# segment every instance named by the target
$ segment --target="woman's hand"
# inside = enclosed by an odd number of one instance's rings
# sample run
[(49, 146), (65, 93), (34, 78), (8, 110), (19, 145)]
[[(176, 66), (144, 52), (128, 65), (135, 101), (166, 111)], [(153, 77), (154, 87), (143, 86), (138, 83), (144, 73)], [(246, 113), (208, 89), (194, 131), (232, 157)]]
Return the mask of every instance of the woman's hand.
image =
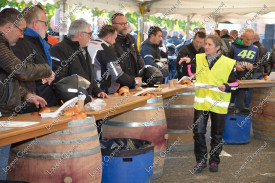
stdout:
[(219, 85), (218, 88), (220, 90), (223, 92), (225, 91), (225, 85)]

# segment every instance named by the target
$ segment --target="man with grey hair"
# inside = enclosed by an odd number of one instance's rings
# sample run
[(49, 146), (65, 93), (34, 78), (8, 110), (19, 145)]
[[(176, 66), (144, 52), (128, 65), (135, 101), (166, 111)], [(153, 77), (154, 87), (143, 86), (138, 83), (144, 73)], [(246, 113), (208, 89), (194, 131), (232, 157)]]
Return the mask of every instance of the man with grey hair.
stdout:
[(63, 41), (53, 46), (50, 50), (52, 56), (53, 62), (53, 70), (57, 72), (56, 75), (56, 82), (63, 78), (75, 74), (79, 75), (88, 80), (90, 84), (89, 88), (87, 88), (87, 92), (90, 97), (85, 100), (87, 102), (91, 101), (93, 97), (98, 97), (107, 98), (107, 94), (102, 91), (97, 85), (96, 81), (94, 80), (94, 76), (91, 58), (89, 52), (87, 51), (87, 47), (91, 38), (92, 33), (91, 30), (91, 25), (84, 20), (76, 20), (72, 22), (69, 28), (68, 36), (64, 37)]
[(93, 39), (97, 39), (98, 37), (98, 35), (102, 27), (106, 24), (106, 20), (102, 17), (98, 17), (97, 21), (97, 25), (93, 31), (92, 32), (93, 37), (92, 35), (92, 37)]
[[(251, 79), (255, 69), (259, 63), (259, 50), (257, 46), (253, 45), (254, 33), (253, 29), (245, 29), (244, 34), (243, 32), (242, 38), (234, 42), (229, 50), (228, 55), (228, 57), (236, 60), (237, 78), (239, 80), (246, 80)], [(236, 94), (235, 103), (235, 107), (238, 108), (245, 108), (245, 94), (247, 91), (247, 89), (238, 89)], [(250, 103), (250, 99), (251, 98), (247, 99), (246, 103)]]
[[(15, 55), (21, 60), (26, 60), (27, 63), (36, 64), (48, 64), (52, 69), (52, 62), (49, 50), (50, 46), (44, 39), (46, 36), (48, 22), (47, 24), (47, 18), (45, 9), (40, 5), (33, 5), (25, 8), (22, 12), (22, 16), (25, 18), (27, 26), (24, 32), (24, 38), (20, 39), (17, 43), (12, 49)], [(42, 80), (38, 78), (34, 80), (21, 82), (21, 85), (27, 89), (32, 93), (34, 93), (41, 97), (45, 99), (48, 107), (58, 105), (58, 103), (51, 83), (54, 79), (54, 74), (52, 71), (52, 76), (46, 80)], [(37, 110), (36, 105), (28, 103), (22, 110), (23, 113), (32, 112)]]

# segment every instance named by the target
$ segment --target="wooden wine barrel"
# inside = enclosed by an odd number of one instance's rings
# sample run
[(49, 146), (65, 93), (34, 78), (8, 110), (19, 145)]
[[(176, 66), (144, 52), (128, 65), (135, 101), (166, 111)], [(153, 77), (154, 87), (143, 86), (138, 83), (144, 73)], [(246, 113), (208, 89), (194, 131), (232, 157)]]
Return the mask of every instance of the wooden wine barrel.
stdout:
[(252, 125), (254, 137), (257, 139), (275, 141), (275, 87), (271, 87), (273, 88), (254, 88), (253, 90), (252, 99), (251, 97), (250, 111), (252, 115)]
[[(185, 93), (182, 93), (172, 97), (165, 99), (164, 100), (165, 112), (169, 137), (168, 142), (168, 146), (172, 146), (173, 144), (172, 151), (184, 151), (193, 150), (194, 143), (193, 136), (193, 132), (194, 131), (190, 130), (194, 121), (194, 92), (189, 92)], [(175, 144), (175, 143), (179, 138), (181, 140)]]
[[(14, 144), (12, 146), (10, 153), (9, 165), (12, 169), (8, 173), (8, 180), (17, 180), (26, 181), (32, 183), (41, 183), (54, 182), (58, 183), (83, 182), (101, 183), (102, 170), (101, 167), (102, 164), (101, 151), (99, 143), (98, 134), (94, 117), (90, 118), (70, 121), (68, 125), (68, 129), (66, 129), (42, 136), (38, 138)], [(92, 173), (97, 169), (97, 173)]]
[[(163, 107), (163, 101), (161, 96), (157, 96), (159, 97), (152, 98), (148, 100), (146, 105), (124, 113), (116, 116), (104, 122), (102, 128), (102, 136), (104, 139), (115, 138), (125, 138), (140, 139), (150, 141), (154, 143), (154, 163), (151, 168), (153, 167), (153, 179), (161, 177), (163, 173), (164, 164), (165, 156), (165, 152), (167, 145), (167, 127), (165, 115)], [(147, 170), (151, 167), (148, 167)]]

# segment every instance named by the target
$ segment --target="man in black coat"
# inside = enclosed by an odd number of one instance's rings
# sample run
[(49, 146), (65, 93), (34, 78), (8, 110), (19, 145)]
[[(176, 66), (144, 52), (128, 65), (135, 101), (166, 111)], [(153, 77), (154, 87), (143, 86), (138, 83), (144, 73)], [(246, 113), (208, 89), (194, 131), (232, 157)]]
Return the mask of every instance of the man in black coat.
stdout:
[[(23, 10), (22, 14), (23, 14), (27, 24), (27, 26), (24, 32), (24, 38), (19, 40), (15, 46), (12, 49), (15, 55), (22, 61), (27, 59), (27, 63), (36, 64), (48, 64), (51, 68), (52, 62), (49, 51), (50, 46), (44, 39), (46, 35), (48, 22), (47, 24), (46, 10), (40, 5), (32, 5), (34, 6), (27, 7)], [(51, 79), (45, 80), (38, 79), (34, 81), (27, 81), (21, 82), (21, 86), (25, 87), (28, 90), (32, 93), (34, 93), (41, 97), (45, 99), (47, 103), (47, 106), (54, 106), (58, 105), (57, 99), (54, 91), (52, 87), (51, 82), (54, 78), (54, 73), (53, 72)], [(34, 104), (28, 103), (22, 110), (22, 112), (32, 112), (38, 110)]]
[(91, 57), (93, 65), (95, 77), (99, 87), (106, 93), (111, 94), (118, 91), (119, 88), (123, 86), (127, 86), (130, 88), (135, 88), (136, 85), (140, 87), (142, 85), (142, 81), (140, 77), (136, 78), (127, 74), (123, 72), (120, 65), (122, 60), (118, 58), (115, 51), (113, 46), (115, 42), (117, 35), (117, 31), (113, 26), (109, 25), (104, 25), (101, 29), (98, 35), (99, 38), (91, 42), (88, 47), (88, 51)]
[(126, 18), (123, 14), (119, 13), (115, 13), (112, 17), (112, 24), (116, 29), (118, 34), (116, 39), (116, 43), (114, 45), (117, 55), (118, 58), (121, 59), (121, 64), (120, 64), (123, 71), (125, 73), (134, 77), (138, 77), (139, 70), (141, 70), (144, 66), (144, 61), (141, 56), (137, 48), (136, 41), (135, 43), (135, 38), (131, 35), (127, 33), (127, 27), (128, 23)]
[(68, 36), (64, 37), (63, 41), (53, 46), (50, 50), (53, 62), (53, 69), (55, 72), (56, 77), (56, 81), (58, 81), (66, 76), (70, 76), (74, 74), (81, 76), (86, 79), (90, 82), (90, 86), (87, 90), (88, 95), (90, 95), (92, 101), (92, 97), (99, 97), (106, 98), (107, 94), (102, 91), (97, 85), (96, 80), (95, 82), (94, 77), (92, 63), (91, 58), (88, 51), (87, 52), (87, 47), (91, 38), (92, 33), (90, 24), (83, 20), (77, 20), (72, 22), (69, 28)]
[(196, 54), (200, 53), (204, 53), (204, 43), (206, 35), (204, 32), (198, 31), (195, 35), (193, 41), (189, 44), (182, 47), (179, 52), (177, 58), (177, 69), (178, 77), (179, 79), (183, 77), (184, 76), (193, 76), (196, 72)]

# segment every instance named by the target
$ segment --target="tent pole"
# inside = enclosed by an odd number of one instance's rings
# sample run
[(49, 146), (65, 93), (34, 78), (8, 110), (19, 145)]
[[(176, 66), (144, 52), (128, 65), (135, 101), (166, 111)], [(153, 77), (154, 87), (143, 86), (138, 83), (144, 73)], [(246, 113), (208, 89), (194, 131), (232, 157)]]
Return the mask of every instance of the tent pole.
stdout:
[(189, 34), (190, 24), (190, 15), (187, 16), (186, 30), (186, 40), (190, 39), (189, 38)]
[(59, 40), (62, 41), (64, 36), (65, 35), (66, 35), (68, 28), (68, 23), (67, 25), (69, 17), (66, 17), (66, 11), (67, 13), (69, 9), (69, 5), (66, 2), (66, 0), (61, 0), (60, 5), (61, 12), (60, 13), (60, 19), (61, 25), (60, 23), (61, 27), (60, 25)]

